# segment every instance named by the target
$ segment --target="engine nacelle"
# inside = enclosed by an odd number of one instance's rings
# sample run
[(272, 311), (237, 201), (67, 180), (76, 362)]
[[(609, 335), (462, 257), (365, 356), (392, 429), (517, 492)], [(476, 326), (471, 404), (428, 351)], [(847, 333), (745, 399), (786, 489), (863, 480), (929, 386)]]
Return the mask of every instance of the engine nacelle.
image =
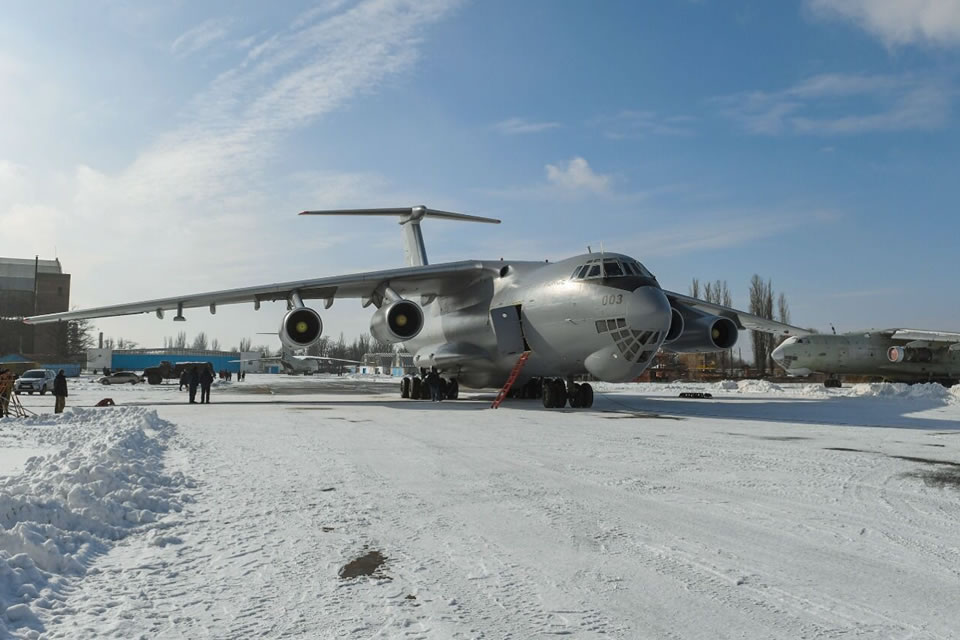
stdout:
[(418, 304), (406, 299), (400, 299), (383, 306), (375, 313), (371, 320), (370, 331), (373, 336), (384, 342), (395, 343), (409, 340), (417, 336), (423, 327), (424, 319), (422, 310)]
[(664, 346), (668, 345), (674, 342), (683, 334), (685, 323), (683, 316), (676, 308), (671, 307), (671, 323), (663, 343)]
[[(695, 309), (687, 307), (673, 308), (674, 314), (679, 315), (681, 320), (680, 329), (680, 335), (665, 347), (671, 351), (685, 353), (716, 352), (732, 348), (737, 342), (739, 335), (739, 331), (735, 323), (728, 318), (704, 313)], [(674, 319), (668, 332), (668, 338), (675, 328), (676, 320)]]
[(307, 307), (299, 307), (287, 312), (284, 316), (279, 331), (279, 337), (284, 346), (293, 349), (299, 349), (309, 347), (318, 341), (322, 334), (322, 320), (316, 311)]
[(927, 348), (906, 348), (898, 346), (893, 346), (888, 349), (887, 354), (888, 360), (893, 363), (909, 362), (928, 363), (933, 361), (933, 352)]

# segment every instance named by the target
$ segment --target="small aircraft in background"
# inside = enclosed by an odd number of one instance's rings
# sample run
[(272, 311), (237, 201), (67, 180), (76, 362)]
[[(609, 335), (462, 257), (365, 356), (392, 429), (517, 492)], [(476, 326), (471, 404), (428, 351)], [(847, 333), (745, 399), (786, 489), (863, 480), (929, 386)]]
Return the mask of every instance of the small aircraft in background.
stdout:
[(960, 333), (900, 328), (862, 331), (836, 335), (820, 334), (789, 338), (773, 351), (772, 357), (789, 375), (804, 376), (819, 372), (830, 376), (823, 382), (826, 387), (841, 387), (840, 375), (877, 376), (891, 381), (910, 382), (939, 382), (947, 386), (955, 385), (960, 377)]
[(286, 300), (288, 309), (280, 321), (279, 338), (288, 349), (303, 349), (316, 343), (322, 335), (321, 315), (303, 301), (317, 298), (329, 309), (337, 298), (360, 298), (363, 307), (374, 307), (369, 332), (380, 341), (405, 346), (420, 374), (402, 378), (400, 397), (416, 397), (426, 371), (437, 370), (449, 397), (457, 398), (459, 385), (475, 388), (502, 387), (509, 382), (526, 397), (541, 397), (546, 408), (593, 406), (593, 386), (575, 378), (588, 374), (601, 381), (623, 382), (635, 379), (650, 365), (659, 349), (688, 353), (722, 351), (735, 346), (740, 330), (751, 329), (786, 336), (807, 336), (810, 331), (661, 289), (656, 277), (637, 259), (620, 253), (590, 252), (557, 261), (474, 260), (428, 265), (420, 224), (426, 218), (499, 224), (499, 220), (415, 206), (403, 208), (306, 211), (300, 215), (388, 216), (400, 219), (407, 267), (186, 295), (24, 318), (31, 324), (148, 313), (162, 319), (166, 311), (175, 310), (174, 320), (183, 320), (185, 308), (207, 307), (214, 314), (218, 305), (248, 303), (258, 310), (262, 301)]
[(299, 355), (294, 354), (293, 350), (283, 347), (280, 356), (265, 356), (258, 358), (236, 360), (230, 362), (239, 362), (243, 364), (261, 363), (268, 364), (279, 364), (288, 375), (307, 375), (323, 371), (324, 366), (332, 363), (347, 364), (363, 364), (362, 362), (351, 360), (321, 356)]

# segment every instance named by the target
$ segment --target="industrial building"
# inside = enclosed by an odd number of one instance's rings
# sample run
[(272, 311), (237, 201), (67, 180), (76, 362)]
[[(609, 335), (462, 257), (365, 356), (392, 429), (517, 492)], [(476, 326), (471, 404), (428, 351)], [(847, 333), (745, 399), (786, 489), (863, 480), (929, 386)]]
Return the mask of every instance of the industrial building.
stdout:
[[(86, 369), (102, 371), (105, 367), (115, 371), (143, 371), (145, 368), (159, 366), (164, 360), (174, 364), (181, 362), (211, 362), (214, 371), (229, 371), (235, 373), (240, 371), (240, 360), (258, 358), (258, 353), (246, 353), (241, 355), (236, 352), (189, 349), (167, 348), (169, 349), (136, 349), (124, 350), (102, 349), (88, 349)], [(252, 367), (248, 365), (244, 369), (251, 371)]]
[(66, 344), (66, 325), (61, 323), (35, 326), (24, 325), (17, 319), (23, 316), (59, 312), (69, 310), (71, 275), (63, 272), (59, 259), (50, 260), (10, 258), (0, 257), (0, 343), (0, 355), (14, 353), (43, 358), (65, 354)]

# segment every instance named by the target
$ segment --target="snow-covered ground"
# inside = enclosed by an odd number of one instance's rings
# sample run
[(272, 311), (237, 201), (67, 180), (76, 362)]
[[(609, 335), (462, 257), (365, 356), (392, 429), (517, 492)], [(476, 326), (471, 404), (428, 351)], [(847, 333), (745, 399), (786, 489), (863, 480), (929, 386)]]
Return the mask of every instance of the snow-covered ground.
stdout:
[[(103, 387), (88, 380), (72, 381), (67, 413), (54, 417), (51, 396), (21, 396), (38, 417), (0, 423), (0, 633), (19, 638), (252, 638), (535, 638), (559, 634), (579, 638), (954, 638), (960, 631), (960, 391), (925, 386), (863, 385), (841, 389), (762, 383), (599, 385), (594, 410), (544, 410), (538, 402), (509, 400), (497, 411), (487, 409), (493, 393), (465, 393), (466, 400), (441, 404), (399, 400), (396, 382), (250, 375), (246, 382), (217, 384), (211, 405), (188, 405), (176, 385)], [(679, 399), (680, 391), (709, 391), (714, 399)], [(118, 407), (90, 408), (109, 395)]]

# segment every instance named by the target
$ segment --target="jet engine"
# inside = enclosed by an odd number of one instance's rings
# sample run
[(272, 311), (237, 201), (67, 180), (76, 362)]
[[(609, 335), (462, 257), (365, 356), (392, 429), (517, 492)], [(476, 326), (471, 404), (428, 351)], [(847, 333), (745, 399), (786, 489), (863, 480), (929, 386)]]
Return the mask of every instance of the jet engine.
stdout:
[(399, 299), (381, 307), (373, 316), (371, 320), (370, 331), (373, 336), (385, 342), (392, 343), (407, 341), (417, 336), (423, 327), (424, 319), (423, 313), (419, 305), (409, 300)]
[(738, 328), (734, 322), (728, 318), (705, 313), (689, 307), (674, 307), (671, 325), (667, 335), (668, 341), (679, 325), (679, 335), (670, 342), (664, 342), (665, 348), (671, 351), (685, 353), (714, 352), (721, 351), (731, 348), (736, 344), (739, 336)]
[(927, 363), (931, 362), (933, 358), (933, 354), (931, 350), (927, 348), (908, 348), (897, 346), (893, 346), (888, 349), (887, 354), (888, 360), (893, 363), (910, 362)]
[(683, 334), (685, 325), (683, 315), (675, 307), (671, 307), (671, 322), (665, 338), (663, 342), (664, 347), (674, 342)]
[(286, 347), (293, 349), (299, 349), (311, 346), (318, 341), (322, 334), (322, 320), (316, 311), (307, 307), (299, 307), (289, 311), (284, 315), (279, 332), (279, 338)]

